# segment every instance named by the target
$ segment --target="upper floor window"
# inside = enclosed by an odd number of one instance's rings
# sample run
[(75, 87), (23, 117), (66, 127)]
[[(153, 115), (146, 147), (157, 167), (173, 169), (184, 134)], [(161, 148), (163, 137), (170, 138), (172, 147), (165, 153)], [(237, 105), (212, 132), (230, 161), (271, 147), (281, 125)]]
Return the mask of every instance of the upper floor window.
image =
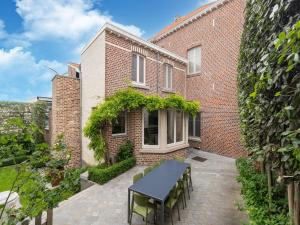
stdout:
[(145, 84), (145, 58), (142, 56), (138, 54), (133, 54), (132, 59), (132, 81), (139, 84)]
[(172, 89), (172, 66), (168, 64), (165, 64), (164, 67), (164, 87), (167, 89)]
[(191, 116), (190, 114), (189, 119), (189, 127), (188, 131), (189, 133), (189, 137), (194, 138), (200, 138), (201, 132), (200, 133), (201, 127), (201, 114), (200, 112), (195, 115), (196, 116)]
[(188, 51), (188, 74), (194, 74), (200, 72), (201, 64), (201, 49), (200, 47), (196, 47), (189, 50)]
[(126, 114), (125, 112), (121, 112), (118, 116), (113, 122), (112, 127), (112, 134), (125, 134), (126, 132)]

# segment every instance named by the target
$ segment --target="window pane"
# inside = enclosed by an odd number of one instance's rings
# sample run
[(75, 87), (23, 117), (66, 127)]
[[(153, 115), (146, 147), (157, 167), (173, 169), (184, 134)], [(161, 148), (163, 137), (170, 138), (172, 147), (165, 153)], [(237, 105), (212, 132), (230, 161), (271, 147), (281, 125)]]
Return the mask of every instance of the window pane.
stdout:
[(158, 145), (158, 111), (148, 112), (146, 109), (144, 112), (144, 144), (147, 145)]
[(174, 143), (175, 140), (174, 139), (174, 111), (170, 110), (167, 110), (167, 144)]
[(192, 49), (188, 51), (188, 71), (189, 69), (188, 73), (190, 74), (194, 72), (193, 66), (194, 68), (194, 62), (193, 64), (194, 60), (194, 53), (193, 49)]
[(172, 66), (168, 66), (168, 88), (171, 89), (172, 89)]
[(121, 134), (126, 132), (125, 129), (125, 125), (126, 121), (125, 120), (125, 112), (121, 112), (115, 121), (113, 121), (112, 130), (112, 134)]
[(168, 88), (168, 69), (167, 65), (164, 65), (164, 87), (167, 88)]
[(137, 55), (135, 54), (133, 54), (132, 61), (132, 81), (137, 81)]
[(190, 115), (189, 118), (189, 136), (192, 136), (190, 137), (194, 136), (193, 129), (194, 131), (194, 121), (193, 123), (194, 120), (192, 115)]
[(179, 142), (183, 140), (183, 113), (179, 111), (176, 111), (176, 142)]
[(144, 83), (144, 58), (141, 56), (139, 56), (139, 81), (140, 83)]
[(195, 135), (196, 137), (200, 137), (201, 131), (201, 113), (197, 113), (195, 119)]
[(198, 48), (195, 48), (195, 72), (199, 72), (200, 71), (201, 63), (201, 51), (200, 47), (196, 47)]

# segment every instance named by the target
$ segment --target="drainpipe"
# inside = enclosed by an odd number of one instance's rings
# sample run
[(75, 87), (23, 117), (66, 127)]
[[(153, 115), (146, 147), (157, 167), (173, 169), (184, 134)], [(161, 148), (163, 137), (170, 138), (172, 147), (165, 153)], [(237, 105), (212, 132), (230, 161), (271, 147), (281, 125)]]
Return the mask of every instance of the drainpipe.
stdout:
[(157, 75), (156, 79), (157, 83), (156, 81), (157, 94), (159, 94), (159, 69), (160, 71), (159, 67), (160, 65), (159, 66), (160, 62), (159, 64), (160, 56), (158, 51), (157, 53)]

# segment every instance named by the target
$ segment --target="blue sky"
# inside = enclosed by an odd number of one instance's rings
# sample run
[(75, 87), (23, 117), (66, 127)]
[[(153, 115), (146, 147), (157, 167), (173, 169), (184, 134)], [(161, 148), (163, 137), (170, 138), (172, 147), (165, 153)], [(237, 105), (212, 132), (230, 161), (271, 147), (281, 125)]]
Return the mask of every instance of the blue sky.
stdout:
[(67, 69), (67, 62), (79, 62), (80, 56), (80, 51), (85, 44), (92, 38), (105, 22), (111, 22), (145, 39), (148, 39), (161, 29), (172, 22), (175, 16), (184, 15), (202, 5), (212, 1), (211, 0), (110, 0), (4, 0), (0, 2), (0, 100), (15, 101), (31, 101), (37, 96), (51, 96), (51, 79), (54, 75), (49, 68), (53, 69), (60, 73), (65, 73)]

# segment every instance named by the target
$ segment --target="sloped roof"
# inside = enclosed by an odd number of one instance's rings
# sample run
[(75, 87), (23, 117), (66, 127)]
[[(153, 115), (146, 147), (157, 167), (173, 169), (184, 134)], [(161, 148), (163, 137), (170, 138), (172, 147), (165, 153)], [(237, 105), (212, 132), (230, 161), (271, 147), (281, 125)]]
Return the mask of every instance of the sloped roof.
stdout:
[(151, 37), (150, 41), (157, 41), (163, 38), (169, 34), (181, 28), (197, 19), (210, 12), (222, 5), (230, 1), (231, 0), (218, 0), (202, 6), (193, 11), (186, 15), (178, 18), (174, 22), (167, 26), (159, 32), (152, 38)]

